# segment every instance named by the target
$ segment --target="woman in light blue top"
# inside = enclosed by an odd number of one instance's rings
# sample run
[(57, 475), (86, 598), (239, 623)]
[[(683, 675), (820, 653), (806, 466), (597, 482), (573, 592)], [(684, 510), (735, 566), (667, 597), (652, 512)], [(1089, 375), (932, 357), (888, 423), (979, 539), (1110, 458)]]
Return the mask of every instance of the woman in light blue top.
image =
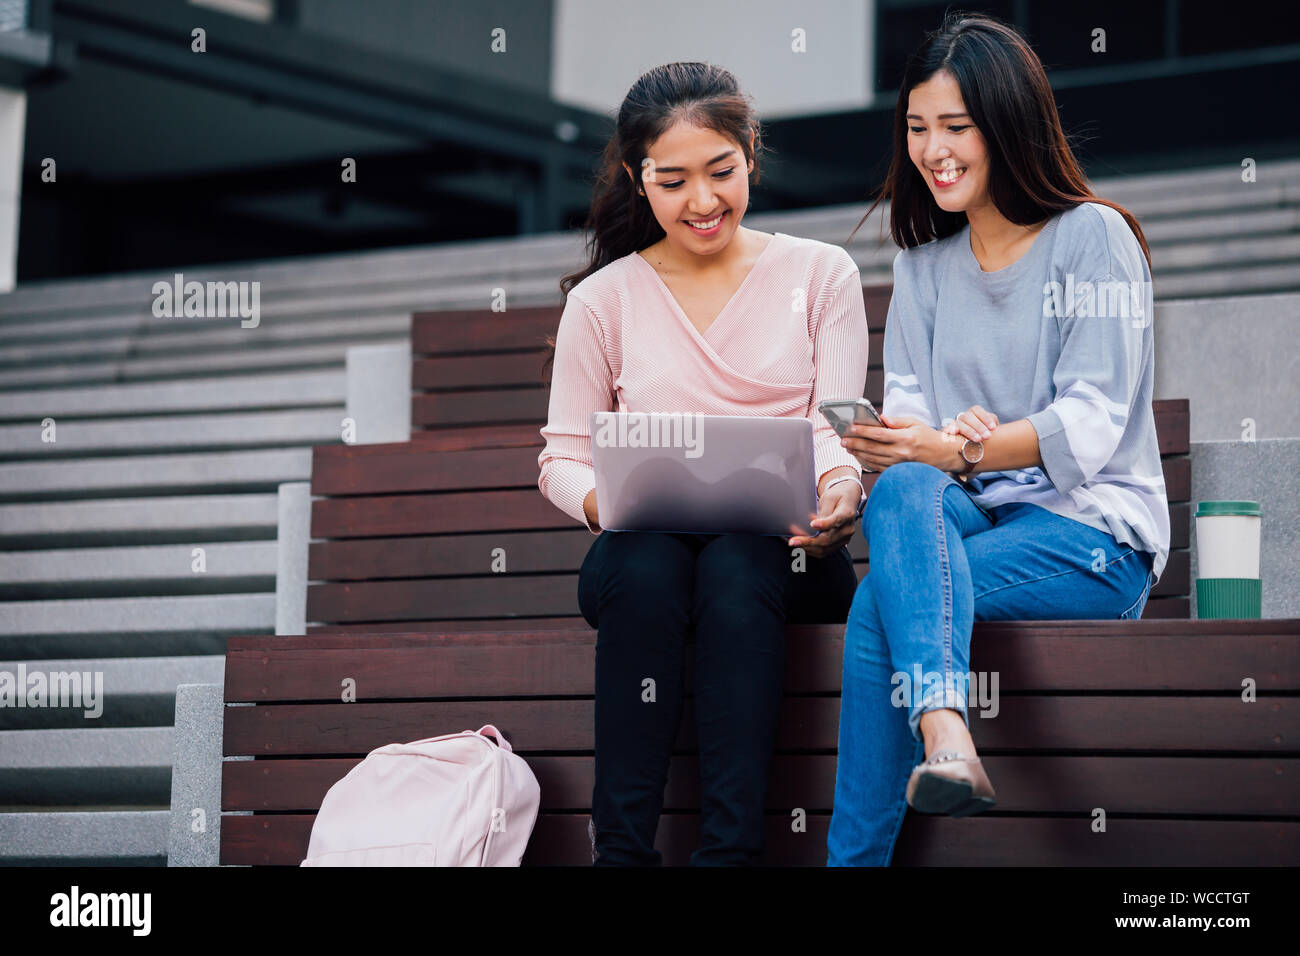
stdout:
[(972, 700), (991, 716), (997, 706), (993, 676), (969, 673), (969, 646), (973, 620), (1138, 618), (1168, 556), (1168, 509), (1152, 410), (1153, 358), (1149, 253), (1140, 227), (1129, 212), (1092, 194), (1063, 134), (1050, 86), (1037, 56), (1012, 28), (985, 16), (950, 16), (910, 60), (899, 92), (892, 164), (881, 198), (890, 200), (891, 234), (899, 246), (885, 337), (884, 427), (857, 426), (844, 442), (865, 466), (880, 471), (863, 519), (870, 550), (870, 571), (859, 583), (846, 628), (837, 781), (828, 841), (829, 865), (887, 865), (908, 805), (921, 812), (968, 816), (995, 805), (995, 792), (976, 755), (966, 710)]

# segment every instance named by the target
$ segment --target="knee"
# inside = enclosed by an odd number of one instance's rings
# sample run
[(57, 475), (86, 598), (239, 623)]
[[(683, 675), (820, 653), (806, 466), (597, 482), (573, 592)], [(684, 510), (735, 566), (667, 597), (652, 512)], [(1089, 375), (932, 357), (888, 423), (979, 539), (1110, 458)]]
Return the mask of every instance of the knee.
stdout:
[(709, 543), (700, 554), (696, 564), (695, 597), (697, 614), (726, 621), (729, 630), (742, 632), (752, 628), (760, 628), (772, 620), (784, 617), (787, 579), (790, 573), (790, 550), (782, 539), (774, 536), (739, 534), (721, 535)]
[(876, 480), (869, 497), (866, 517), (869, 522), (873, 513), (893, 512), (910, 507), (915, 508), (929, 503), (933, 497), (927, 493), (939, 485), (948, 483), (952, 480), (947, 474), (929, 464), (913, 461), (905, 461), (887, 467)]
[(761, 592), (778, 583), (783, 588), (790, 566), (791, 550), (781, 538), (768, 535), (746, 534), (724, 534), (713, 539), (701, 551), (696, 561), (695, 576), (697, 590), (703, 593), (730, 593), (739, 596), (748, 593)]
[(760, 563), (778, 563), (784, 566), (790, 555), (790, 549), (782, 538), (772, 535), (730, 533), (719, 535), (706, 545), (699, 556), (699, 567), (702, 573), (713, 571), (728, 573)]
[(693, 556), (686, 545), (671, 535), (648, 532), (603, 532), (614, 535), (606, 556), (604, 579), (601, 583), (602, 597), (614, 594), (635, 598), (643, 597), (661, 604), (678, 596), (684, 599), (690, 588)]

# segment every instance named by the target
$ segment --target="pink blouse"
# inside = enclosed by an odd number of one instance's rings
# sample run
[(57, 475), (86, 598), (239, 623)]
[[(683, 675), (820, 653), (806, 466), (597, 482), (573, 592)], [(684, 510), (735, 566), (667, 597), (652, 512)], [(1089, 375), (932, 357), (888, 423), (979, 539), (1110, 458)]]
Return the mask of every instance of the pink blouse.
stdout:
[(570, 291), (559, 324), (547, 423), (540, 431), (547, 443), (539, 456), (539, 489), (549, 501), (597, 534), (586, 519), (582, 503), (595, 486), (588, 418), (593, 411), (662, 412), (809, 418), (814, 427), (814, 456), (818, 481), (828, 470), (848, 464), (861, 474), (861, 467), (815, 408), (820, 400), (854, 398), (864, 394), (868, 364), (868, 331), (859, 270), (850, 255), (839, 246), (775, 232), (737, 291), (702, 335), (689, 320), (653, 266), (636, 252), (622, 257), (587, 277)]

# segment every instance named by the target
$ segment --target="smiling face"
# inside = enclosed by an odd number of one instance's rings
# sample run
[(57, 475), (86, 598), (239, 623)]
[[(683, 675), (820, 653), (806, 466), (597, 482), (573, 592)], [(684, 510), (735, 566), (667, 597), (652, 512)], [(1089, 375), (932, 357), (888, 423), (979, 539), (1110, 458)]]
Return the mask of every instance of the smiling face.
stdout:
[(936, 203), (947, 212), (970, 212), (988, 204), (988, 152), (985, 140), (969, 115), (955, 77), (941, 69), (928, 80), (914, 87), (909, 94), (907, 112), (907, 138), (909, 157), (924, 179)]
[[(666, 239), (682, 255), (711, 255), (727, 247), (737, 230), (749, 203), (748, 173), (753, 169), (738, 144), (712, 129), (702, 128), (683, 121), (672, 126), (649, 146), (643, 168), (633, 179), (643, 189), (658, 223), (664, 230)], [(634, 172), (624, 165), (630, 176)]]

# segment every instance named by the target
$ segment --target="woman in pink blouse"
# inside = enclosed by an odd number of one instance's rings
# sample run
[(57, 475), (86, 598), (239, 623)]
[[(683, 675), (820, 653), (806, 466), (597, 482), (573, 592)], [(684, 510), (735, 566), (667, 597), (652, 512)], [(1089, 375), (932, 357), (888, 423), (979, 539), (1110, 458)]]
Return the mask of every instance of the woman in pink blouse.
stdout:
[[(597, 631), (595, 684), (595, 775), (590, 832), (597, 865), (657, 865), (661, 856), (653, 846), (671, 754), (679, 732), (687, 635), (695, 634), (695, 712), (701, 792), (700, 844), (691, 857), (692, 865), (746, 865), (763, 851), (766, 784), (782, 696), (785, 624), (844, 621), (858, 584), (847, 544), (864, 501), (859, 465), (815, 409), (820, 399), (862, 396), (868, 365), (868, 336), (859, 270), (845, 250), (816, 241), (740, 228), (749, 200), (749, 176), (757, 182), (760, 129), (750, 102), (727, 70), (701, 63), (673, 63), (639, 77), (620, 107), (615, 134), (605, 149), (589, 218), (591, 262), (560, 282), (566, 302), (555, 341), (554, 370), (538, 487), (551, 502), (597, 535), (580, 570), (578, 601), (584, 617)], [(815, 538), (635, 532), (600, 532), (588, 419), (597, 410), (801, 417), (812, 421), (819, 504)]]

